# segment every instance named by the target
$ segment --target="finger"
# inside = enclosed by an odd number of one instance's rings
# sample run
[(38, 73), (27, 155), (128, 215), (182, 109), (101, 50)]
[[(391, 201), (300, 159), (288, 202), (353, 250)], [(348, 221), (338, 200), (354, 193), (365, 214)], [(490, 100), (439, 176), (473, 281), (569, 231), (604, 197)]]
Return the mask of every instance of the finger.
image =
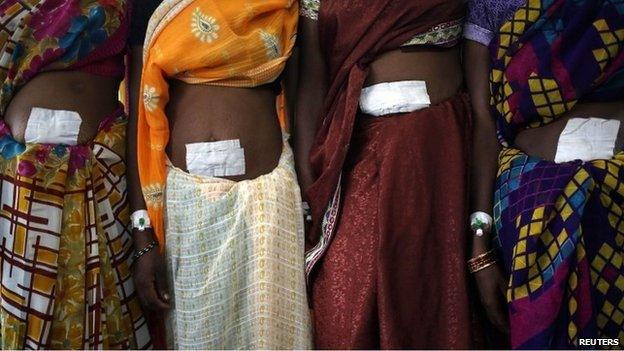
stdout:
[(162, 303), (164, 303), (169, 309), (170, 297), (168, 286), (164, 272), (160, 271), (156, 276), (155, 279), (156, 290), (158, 294), (158, 296)]
[(146, 304), (146, 308), (154, 310), (164, 310), (169, 309), (169, 305), (160, 299), (156, 290), (155, 284), (150, 284), (143, 293), (144, 293)]
[(498, 330), (507, 334), (509, 333), (509, 325), (507, 309), (507, 304), (502, 301), (500, 301), (493, 310), (493, 322)]

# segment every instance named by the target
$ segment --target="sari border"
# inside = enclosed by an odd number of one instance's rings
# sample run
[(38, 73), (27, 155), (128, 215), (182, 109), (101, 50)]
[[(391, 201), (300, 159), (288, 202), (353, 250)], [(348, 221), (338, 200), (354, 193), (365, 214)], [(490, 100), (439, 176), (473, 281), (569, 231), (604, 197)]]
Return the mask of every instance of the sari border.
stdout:
[(341, 183), (342, 173), (338, 180), (338, 184), (324, 214), (321, 226), (321, 233), (318, 244), (305, 253), (305, 268), (306, 282), (310, 285), (310, 277), (313, 270), (316, 265), (325, 254), (334, 236), (341, 202)]

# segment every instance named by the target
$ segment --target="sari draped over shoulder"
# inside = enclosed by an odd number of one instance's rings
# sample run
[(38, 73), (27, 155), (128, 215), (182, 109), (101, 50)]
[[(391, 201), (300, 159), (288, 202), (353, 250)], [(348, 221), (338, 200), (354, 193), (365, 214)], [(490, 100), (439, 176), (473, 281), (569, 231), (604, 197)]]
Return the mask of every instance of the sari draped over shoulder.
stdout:
[[(125, 144), (126, 118), (121, 105), (101, 121), (98, 132), (93, 140), (83, 145), (72, 145), (16, 141), (4, 120), (0, 119), (0, 316), (0, 348), (5, 349), (146, 349), (152, 344), (132, 280), (130, 267), (132, 251), (125, 177)], [(50, 71), (76, 70), (122, 79), (124, 72), (124, 56), (128, 31), (130, 0), (1, 0), (0, 8), (0, 118), (4, 116), (11, 102), (20, 89), (39, 74)]]
[(138, 136), (138, 163), (142, 189), (152, 224), (160, 242), (164, 244), (163, 209), (163, 193), (166, 176), (166, 156), (164, 150), (169, 140), (169, 128), (164, 108), (169, 100), (167, 78), (174, 78), (190, 84), (204, 84), (231, 87), (252, 87), (272, 82), (280, 75), (294, 46), (298, 16), (298, 8), (296, 0), (239, 1), (190, 0), (175, 1), (163, 1), (153, 14), (148, 27), (144, 52), (144, 65), (142, 81), (143, 104), (139, 105)]
[(509, 279), (507, 295), (510, 313), (512, 347), (517, 348), (576, 348), (582, 338), (619, 338), (621, 344), (624, 340), (624, 226), (624, 155), (618, 153), (611, 159), (557, 163), (530, 156), (510, 146), (521, 129), (539, 127), (558, 119), (580, 102), (617, 100), (624, 96), (624, 2), (604, 0), (530, 0), (519, 8), (511, 20), (503, 24), (490, 46), (492, 66), (490, 78), (492, 112), (497, 122), (499, 138), (504, 147), (500, 155), (494, 202), (495, 225)]
[(321, 4), (318, 22), (323, 53), (328, 69), (330, 86), (324, 104), (320, 126), (311, 153), (311, 162), (317, 179), (307, 191), (307, 196), (313, 213), (314, 227), (307, 238), (308, 250), (306, 260), (306, 274), (310, 274), (313, 267), (326, 251), (331, 241), (339, 211), (341, 174), (352, 136), (358, 108), (359, 97), (368, 73), (368, 65), (381, 54), (397, 48), (414, 36), (429, 31), (435, 26), (460, 20), (464, 14), (464, 5), (462, 1), (437, 0), (431, 1), (371, 1), (351, 2), (324, 0)]

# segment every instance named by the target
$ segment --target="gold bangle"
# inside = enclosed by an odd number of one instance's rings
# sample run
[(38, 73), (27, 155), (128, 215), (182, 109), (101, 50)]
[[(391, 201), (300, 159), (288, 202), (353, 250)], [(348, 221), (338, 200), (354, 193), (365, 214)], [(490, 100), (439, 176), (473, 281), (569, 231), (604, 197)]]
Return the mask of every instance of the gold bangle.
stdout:
[(469, 263), (473, 261), (475, 261), (485, 257), (491, 255), (495, 252), (495, 249), (491, 249), (487, 251), (486, 252), (479, 255), (468, 260)]
[(493, 260), (485, 264), (470, 269), (470, 273), (472, 274), (476, 273), (497, 263), (497, 260)]
[(470, 273), (474, 273), (479, 271), (492, 265), (497, 262), (497, 258), (495, 254), (495, 249), (490, 250), (477, 256), (468, 260), (467, 265), (468, 263), (468, 269)]

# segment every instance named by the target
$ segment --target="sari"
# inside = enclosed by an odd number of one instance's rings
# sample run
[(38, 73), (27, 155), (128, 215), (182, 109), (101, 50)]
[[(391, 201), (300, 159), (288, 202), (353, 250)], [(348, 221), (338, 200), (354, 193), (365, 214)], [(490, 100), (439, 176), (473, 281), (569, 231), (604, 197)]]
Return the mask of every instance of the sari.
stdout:
[(165, 106), (169, 100), (167, 79), (176, 79), (191, 84), (203, 84), (230, 87), (254, 87), (273, 82), (279, 77), (294, 46), (298, 14), (297, 2), (290, 0), (217, 1), (211, 0), (164, 1), (155, 11), (149, 23), (145, 43), (142, 85), (143, 104), (139, 108), (138, 131), (138, 163), (142, 189), (152, 224), (165, 253), (173, 307), (165, 321), (169, 347), (187, 349), (308, 349), (312, 347), (310, 321), (305, 287), (303, 214), (292, 153), (286, 141), (278, 166), (271, 172), (256, 178), (239, 182), (187, 173), (168, 163), (164, 149), (170, 138)]
[[(163, 208), (163, 193), (166, 177), (166, 156), (164, 150), (169, 138), (169, 131), (165, 108), (168, 101), (168, 86), (166, 78), (174, 78), (190, 84), (205, 84), (234, 87), (252, 87), (272, 82), (280, 75), (293, 48), (296, 34), (297, 16), (297, 6), (292, 1), (276, 0), (245, 5), (238, 2), (223, 4), (208, 0), (202, 1), (164, 1), (154, 13), (149, 23), (145, 42), (142, 87), (143, 103), (139, 105), (138, 136), (138, 162), (141, 184), (149, 215), (157, 237), (161, 243), (165, 243)], [(211, 50), (198, 50), (196, 45), (203, 45)], [(189, 50), (170, 50), (182, 47)]]
[[(132, 250), (125, 178), (125, 115), (121, 106), (101, 122), (97, 136), (88, 144), (71, 146), (58, 144), (18, 143), (5, 123), (0, 120), (0, 258), (1, 274), (0, 301), (0, 346), (4, 349), (145, 349), (152, 345), (132, 281), (130, 267)], [(21, 87), (42, 72), (56, 70), (78, 70), (118, 77), (123, 74), (123, 53), (128, 24), (127, 16), (129, 4), (125, 1), (23, 1), (5, 0), (0, 5), (0, 116), (4, 115), (10, 102)]]
[(624, 97), (624, 5), (620, 2), (596, 0), (588, 1), (528, 0), (500, 30), (490, 47), (492, 62), (491, 76), (492, 110), (497, 122), (500, 142), (505, 146), (500, 154), (494, 199), (494, 213), (495, 227), (509, 279), (507, 295), (510, 316), (512, 344), (513, 348), (577, 348), (583, 338), (619, 338), (621, 344), (624, 340), (624, 248), (623, 207), (624, 155), (620, 152), (611, 159), (557, 163), (529, 156), (509, 146), (520, 129), (538, 127), (556, 120), (580, 101), (608, 101)]
[(465, 265), (467, 242), (464, 228), (466, 209), (466, 147), (470, 121), (470, 109), (464, 95), (460, 93), (436, 105), (411, 112), (372, 117), (358, 111), (358, 104), (371, 62), (382, 53), (399, 48), (410, 39), (428, 33), (439, 40), (427, 40), (428, 44), (441, 47), (449, 45), (446, 35), (436, 35), (437, 30), (461, 23), (464, 12), (463, 1), (371, 1), (351, 2), (323, 0), (320, 4), (318, 23), (321, 46), (328, 69), (330, 83), (311, 156), (311, 162), (317, 178), (307, 192), (313, 214), (314, 228), (309, 232), (306, 265), (315, 322), (315, 346), (322, 349), (426, 349), (471, 348), (473, 331)]
[[(306, 256), (306, 275), (310, 275), (315, 265), (321, 258), (331, 242), (340, 206), (341, 173), (349, 148), (358, 109), (358, 99), (368, 73), (368, 66), (374, 58), (383, 53), (398, 48), (417, 34), (421, 34), (442, 23), (456, 21), (463, 16), (463, 6), (453, 1), (436, 0), (424, 3), (391, 3), (387, 1), (363, 4), (360, 12), (356, 17), (351, 3), (342, 7), (333, 1), (324, 1), (321, 5), (319, 17), (319, 28), (323, 53), (327, 64), (330, 83), (328, 93), (324, 102), (320, 125), (311, 152), (310, 160), (317, 179), (306, 192), (311, 207), (314, 226), (309, 232), (308, 243), (309, 249)], [(365, 14), (367, 21), (360, 21)], [(340, 15), (341, 22), (334, 20)]]

